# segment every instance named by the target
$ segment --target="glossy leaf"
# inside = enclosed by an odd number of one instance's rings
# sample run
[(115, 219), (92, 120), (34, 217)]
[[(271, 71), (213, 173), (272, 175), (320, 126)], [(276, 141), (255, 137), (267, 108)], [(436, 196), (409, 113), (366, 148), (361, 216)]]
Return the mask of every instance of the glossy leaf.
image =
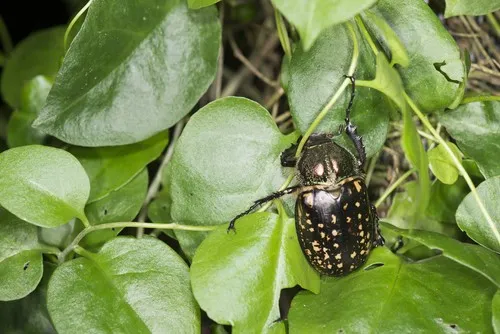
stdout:
[(500, 147), (498, 144), (500, 141), (500, 102), (496, 101), (488, 102), (475, 102), (462, 105), (455, 110), (444, 112), (438, 114), (439, 120), (446, 128), (447, 132), (455, 139), (459, 147), (465, 155), (475, 160), (484, 176), (487, 178), (500, 175), (500, 165), (495, 157), (500, 156)]
[(286, 219), (270, 213), (255, 213), (239, 219), (236, 225), (237, 233), (226, 233), (226, 226), (222, 226), (210, 234), (197, 250), (191, 268), (191, 272), (193, 292), (202, 309), (206, 311), (210, 318), (221, 324), (229, 324), (233, 326), (233, 333), (245, 332), (266, 333), (271, 331), (284, 332), (284, 324), (276, 321), (280, 318), (279, 307), (280, 290), (298, 285), (318, 293), (319, 276), (307, 262), (303, 255), (298, 242), (293, 219)]
[[(374, 15), (386, 21), (402, 42), (411, 60), (407, 67), (398, 67), (406, 92), (424, 111), (428, 112), (445, 108), (455, 103), (457, 96), (463, 95), (464, 85), (460, 85), (465, 78), (465, 67), (462, 61), (459, 49), (455, 41), (425, 2), (421, 1), (389, 0), (380, 0), (372, 9)], [(380, 43), (385, 44), (383, 38)], [(385, 49), (391, 47), (386, 45)], [(372, 27), (368, 23), (368, 28)]]
[(129, 182), (144, 169), (146, 165), (158, 158), (168, 142), (168, 132), (166, 131), (157, 135), (142, 142), (123, 146), (93, 148), (73, 147), (69, 150), (80, 162), (89, 176), (91, 187), (88, 203), (94, 202), (103, 198), (112, 192), (118, 190)]
[(40, 281), (43, 273), (42, 256), (41, 250), (43, 246), (39, 244), (38, 240), (36, 227), (21, 220), (8, 212), (4, 209), (0, 207), (0, 301), (6, 301), (19, 299), (24, 297), (34, 290)]
[[(321, 110), (331, 98), (342, 82), (350, 64), (352, 56), (352, 43), (347, 28), (343, 25), (338, 25), (325, 31), (310, 50), (305, 52), (298, 48), (294, 52), (289, 66), (288, 97), (294, 124), (302, 134), (306, 131)], [(358, 128), (358, 133), (363, 136), (364, 142), (368, 156), (375, 154), (382, 147), (387, 134), (389, 118), (389, 112), (393, 107), (383, 94), (373, 89), (358, 87), (352, 111), (352, 121)], [(340, 125), (344, 124), (345, 112), (351, 94), (349, 86), (343, 95), (320, 124), (316, 132), (335, 133)], [(376, 76), (375, 59), (365, 42), (358, 36), (360, 44), (360, 56), (356, 74), (357, 80), (370, 80)], [(352, 145), (344, 135), (340, 143), (348, 148)]]
[(298, 138), (294, 135), (283, 136), (279, 131), (268, 111), (258, 104), (245, 98), (228, 97), (212, 102), (193, 115), (180, 136), (170, 164), (173, 172), (168, 174), (170, 192), (172, 200), (171, 213), (173, 221), (189, 224), (208, 225), (225, 223), (252, 204), (254, 200), (274, 192), (281, 186), (292, 169), (282, 169), (279, 155)]
[(470, 190), (463, 178), (459, 178), (454, 184), (450, 185), (445, 184), (437, 180), (431, 185), (431, 193), (429, 203), (425, 214), (430, 218), (445, 223), (456, 224), (455, 214), (460, 204), (464, 198), (470, 191)]
[(471, 15), (475, 16), (484, 15), (496, 11), (500, 9), (500, 0), (477, 0), (473, 1), (465, 0), (446, 0), (445, 18), (461, 15)]
[(457, 240), (448, 237), (438, 233), (420, 230), (410, 230), (400, 229), (389, 224), (383, 223), (383, 226), (392, 230), (400, 235), (410, 239), (415, 240), (429, 248), (442, 251), (444, 256), (473, 270), (479, 273), (485, 277), (498, 287), (500, 288), (500, 256), (480, 246), (467, 243), (462, 243)]
[(297, 29), (301, 37), (302, 44), (305, 50), (309, 49), (324, 30), (332, 26), (348, 20), (352, 18), (357, 14), (374, 4), (377, 0), (282, 0), (272, 0), (273, 3), (279, 10)]
[[(400, 333), (417, 329), (423, 332), (438, 333), (455, 331), (464, 332), (491, 332), (491, 300), (497, 288), (480, 275), (442, 256), (415, 263), (407, 262), (392, 253), (386, 248), (377, 248), (372, 253), (365, 268), (340, 279), (326, 279), (322, 281), (320, 295), (314, 295), (308, 292), (300, 292), (293, 300), (289, 316), (290, 333), (359, 333), (373, 332)], [(369, 265), (384, 264), (379, 267), (369, 269)]]
[(46, 136), (38, 130), (31, 127), (32, 123), (41, 109), (52, 86), (52, 81), (48, 78), (44, 76), (37, 76), (25, 84), (23, 90), (19, 110), (14, 111), (9, 120), (7, 131), (7, 140), (9, 147), (14, 147), (35, 144), (41, 144)]
[(493, 299), (492, 304), (493, 321), (493, 326), (495, 333), (499, 333), (500, 331), (500, 290), (498, 290)]
[[(500, 253), (500, 241), (496, 239), (492, 229), (481, 212), (474, 198), (470, 192), (461, 203), (456, 213), (456, 220), (459, 227), (466, 232), (469, 237), (478, 243), (496, 252)], [(496, 229), (500, 231), (500, 207), (498, 204), (498, 198), (500, 198), (500, 176), (488, 179), (481, 183), (477, 188), (477, 192), (490, 216)]]
[(211, 83), (215, 75), (220, 41), (220, 26), (215, 8), (209, 7), (198, 10), (188, 10), (185, 0), (150, 0), (141, 2), (116, 0), (95, 0), (90, 7), (83, 25), (67, 53), (46, 104), (34, 126), (68, 143), (83, 146), (104, 146), (129, 144), (144, 140), (172, 126), (188, 113)]
[(409, 56), (403, 43), (388, 23), (374, 11), (369, 9), (363, 12), (362, 15), (364, 24), (375, 34), (377, 40), (382, 41), (381, 46), (385, 48), (386, 55), (390, 55), (391, 65), (398, 64), (406, 68), (409, 64)]
[(48, 292), (48, 308), (56, 330), (62, 333), (85, 333), (90, 328), (97, 332), (123, 332), (144, 333), (168, 331), (174, 333), (200, 333), (200, 316), (198, 308), (190, 290), (188, 267), (176, 253), (161, 241), (151, 238), (136, 239), (119, 237), (105, 244), (99, 253), (90, 253), (80, 250), (84, 257), (64, 263), (54, 273), (49, 283)]
[(198, 9), (212, 5), (220, 1), (221, 0), (188, 0), (188, 4), (189, 8), (194, 9)]
[[(85, 212), (91, 225), (98, 225), (107, 223), (132, 221), (136, 217), (140, 210), (147, 193), (148, 185), (148, 173), (146, 168), (128, 183), (118, 190), (112, 192), (102, 199), (89, 204), (85, 208)], [(81, 244), (85, 247), (92, 247), (99, 246), (116, 236), (123, 229), (119, 228), (99, 230), (89, 234), (82, 240)]]
[(44, 263), (43, 277), (39, 285), (34, 291), (24, 298), (19, 300), (7, 302), (0, 302), (0, 320), (2, 333), (7, 334), (19, 334), (23, 333), (36, 334), (40, 333), (47, 334), (56, 334), (49, 316), (46, 304), (46, 297), (47, 285), (50, 277), (56, 266), (48, 263)]
[(18, 44), (10, 55), (4, 68), (1, 79), (1, 90), (4, 100), (13, 108), (19, 108), (21, 105), (21, 100), (22, 90), (25, 82), (38, 75), (52, 76), (56, 74), (59, 68), (61, 60), (64, 54), (63, 39), (65, 28), (60, 26), (39, 31), (34, 33)]
[[(457, 180), (459, 176), (459, 172), (457, 168), (449, 155), (444, 147), (440, 144), (435, 147), (427, 152), (429, 162), (429, 166), (434, 175), (442, 182), (446, 184), (454, 184)], [(456, 158), (461, 162), (461, 153), (454, 143), (447, 142), (447, 144), (453, 152)]]
[(44, 227), (54, 227), (65, 224), (71, 219), (75, 217), (85, 221), (84, 207), (89, 195), (89, 182), (87, 174), (76, 158), (64, 150), (44, 146), (32, 145), (10, 149), (0, 154), (0, 198), (0, 204), (5, 208), (20, 218), (30, 223)]

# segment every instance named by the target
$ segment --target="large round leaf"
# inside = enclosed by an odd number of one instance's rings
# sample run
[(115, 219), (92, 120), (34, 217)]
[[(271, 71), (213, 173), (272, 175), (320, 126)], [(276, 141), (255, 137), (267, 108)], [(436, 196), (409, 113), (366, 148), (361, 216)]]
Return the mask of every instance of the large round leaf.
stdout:
[(110, 193), (119, 189), (128, 183), (146, 167), (146, 165), (158, 158), (168, 142), (168, 132), (165, 131), (146, 140), (138, 143), (122, 146), (93, 148), (73, 147), (69, 150), (81, 163), (89, 177), (91, 188), (88, 202), (90, 203), (102, 199)]
[(136, 239), (120, 237), (108, 242), (97, 254), (84, 252), (85, 257), (65, 263), (55, 271), (49, 283), (48, 292), (48, 309), (57, 331), (63, 333), (87, 333), (90, 327), (95, 332), (133, 333), (158, 333), (162, 332), (181, 333), (198, 333), (200, 329), (200, 313), (190, 289), (188, 267), (174, 251), (161, 241), (151, 238)]
[[(306, 52), (296, 48), (289, 66), (289, 83), (288, 96), (294, 123), (301, 133), (305, 132), (341, 84), (350, 64), (352, 56), (352, 43), (347, 28), (343, 25), (338, 25), (324, 31), (312, 48)], [(386, 97), (375, 89), (358, 87), (356, 91), (356, 97), (352, 113), (352, 121), (358, 128), (358, 133), (363, 136), (368, 156), (372, 155), (382, 147), (387, 134), (389, 117), (389, 111), (392, 107)], [(351, 93), (349, 88), (343, 95), (318, 127), (317, 132), (334, 133), (338, 131), (339, 125), (344, 124), (345, 112)], [(375, 58), (365, 43), (360, 40), (360, 57), (358, 66), (355, 74), (357, 79), (370, 80), (374, 78), (376, 73)], [(347, 144), (344, 137), (343, 144)]]
[(495, 331), (495, 333), (499, 333), (500, 331), (500, 290), (498, 290), (493, 299), (492, 305), (493, 321), (493, 327)]
[(188, 10), (185, 0), (150, 0), (138, 2), (131, 0), (95, 0), (90, 7), (84, 24), (70, 46), (46, 104), (34, 126), (69, 143), (84, 146), (100, 146), (129, 144), (143, 140), (173, 125), (188, 113), (208, 87), (214, 78), (220, 41), (220, 25), (215, 8), (209, 7), (198, 10)]
[(66, 223), (71, 219), (75, 217), (85, 221), (84, 207), (89, 195), (89, 180), (85, 171), (76, 158), (64, 150), (36, 145), (31, 145), (10, 149), (0, 154), (0, 204), (15, 215), (28, 222), (43, 227), (55, 227)]
[[(469, 237), (478, 243), (500, 254), (500, 240), (497, 239), (490, 225), (485, 219), (472, 194), (470, 192), (461, 203), (456, 213), (456, 220), (459, 227), (466, 232)], [(500, 176), (485, 180), (477, 188), (477, 192), (490, 216), (497, 231), (500, 231), (500, 206), (497, 204), (500, 197)]]
[(267, 110), (258, 104), (245, 98), (228, 97), (212, 102), (197, 112), (190, 120), (179, 139), (171, 163), (172, 173), (168, 174), (170, 192), (172, 200), (171, 213), (173, 220), (186, 223), (211, 225), (227, 222), (233, 217), (247, 208), (257, 199), (276, 191), (286, 179), (287, 174), (280, 164), (280, 153), (297, 140), (295, 135), (284, 136), (280, 132)]
[(486, 178), (500, 175), (500, 164), (495, 157), (500, 156), (500, 121), (500, 102), (496, 101), (490, 101), (488, 102), (475, 102), (462, 105), (455, 110), (444, 112), (438, 114), (439, 120), (446, 128), (448, 132), (457, 142), (458, 145), (465, 155), (475, 160), (483, 174)]
[(43, 271), (42, 260), (42, 247), (38, 241), (36, 226), (27, 223), (14, 216), (4, 209), (0, 207), (0, 301), (13, 300), (22, 298), (34, 290), (38, 284), (42, 276)]
[(303, 255), (298, 242), (293, 220), (269, 213), (256, 213), (239, 219), (236, 225), (237, 233), (226, 233), (225, 225), (211, 233), (199, 247), (194, 257), (191, 269), (193, 292), (201, 308), (205, 310), (210, 318), (221, 324), (232, 324), (234, 333), (244, 332), (253, 333), (266, 333), (278, 326), (283, 331), (283, 324), (275, 322), (280, 319), (279, 306), (280, 290), (298, 285), (318, 293), (319, 277), (308, 263)]
[[(418, 328), (421, 332), (436, 333), (449, 332), (453, 330), (486, 333), (492, 331), (491, 318), (491, 300), (497, 288), (477, 273), (441, 256), (414, 263), (404, 261), (385, 248), (376, 248), (371, 256), (365, 268), (340, 279), (329, 279), (322, 281), (320, 295), (314, 295), (308, 292), (302, 292), (293, 300), (289, 316), (290, 333), (379, 333), (400, 333), (414, 331)], [(380, 267), (368, 269), (372, 264), (384, 264)]]
[(63, 39), (65, 31), (65, 27), (55, 27), (49, 29), (38, 31), (28, 37), (16, 46), (4, 67), (1, 79), (1, 91), (4, 99), (12, 108), (19, 108), (21, 103), (21, 93), (25, 82), (38, 75), (52, 76), (56, 74), (60, 65), (61, 58), (64, 54)]
[[(405, 67), (397, 67), (409, 96), (420, 105), (423, 110), (427, 112), (445, 108), (455, 103), (463, 94), (465, 84), (461, 84), (465, 77), (465, 67), (460, 57), (460, 52), (456, 43), (434, 13), (424, 1), (388, 0), (381, 0), (370, 10), (377, 17), (383, 19), (389, 24), (405, 47), (410, 59), (409, 65)], [(366, 21), (368, 28), (378, 32), (377, 22), (370, 22), (370, 16), (366, 16)], [(386, 41), (382, 40), (380, 42), (385, 45)]]
[(292, 24), (296, 27), (299, 32), (304, 49), (308, 50), (311, 47), (322, 31), (334, 25), (348, 20), (352, 18), (357, 14), (374, 4), (377, 0), (282, 0), (271, 0), (274, 4)]
[(473, 1), (467, 0), (446, 0), (445, 18), (461, 15), (473, 15), (475, 16), (488, 14), (489, 13), (500, 9), (500, 0), (477, 0)]

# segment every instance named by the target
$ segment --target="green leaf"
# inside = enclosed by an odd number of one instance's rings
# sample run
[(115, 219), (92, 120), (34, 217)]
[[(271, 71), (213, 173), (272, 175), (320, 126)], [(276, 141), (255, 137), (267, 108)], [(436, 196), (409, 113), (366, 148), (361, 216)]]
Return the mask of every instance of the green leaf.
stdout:
[(7, 132), (7, 140), (9, 147), (15, 147), (34, 144), (41, 144), (46, 136), (41, 132), (31, 126), (45, 102), (47, 96), (52, 86), (52, 81), (48, 78), (44, 76), (36, 76), (25, 84), (23, 90), (19, 110), (14, 111), (9, 120)]
[[(389, 0), (380, 0), (372, 9), (372, 13), (387, 22), (399, 38), (406, 50), (411, 61), (407, 67), (398, 67), (406, 92), (426, 112), (443, 109), (454, 103), (457, 97), (463, 95), (464, 85), (459, 85), (466, 78), (465, 70), (457, 44), (433, 12), (424, 1)], [(384, 50), (391, 47), (383, 39), (378, 41), (384, 45)], [(373, 24), (368, 23), (368, 29), (372, 28)], [(377, 36), (376, 28), (373, 35)]]
[(409, 64), (409, 57), (405, 47), (398, 36), (387, 22), (374, 11), (369, 9), (363, 12), (362, 15), (364, 24), (373, 32), (377, 40), (381, 41), (381, 45), (388, 56), (390, 54), (391, 65), (398, 64), (406, 68)]
[(280, 154), (297, 140), (296, 134), (285, 136), (281, 134), (268, 111), (257, 103), (244, 98), (229, 97), (217, 100), (207, 105), (194, 114), (184, 129), (178, 141), (170, 164), (173, 172), (168, 174), (168, 183), (172, 200), (171, 213), (173, 221), (182, 222), (186, 224), (209, 225), (227, 223), (232, 218), (249, 207), (254, 200), (274, 192), (282, 185), (291, 169), (282, 169), (280, 162)]
[(19, 334), (23, 333), (32, 334), (36, 334), (40, 333), (47, 334), (56, 334), (49, 316), (46, 304), (46, 294), (48, 281), (55, 269), (55, 265), (48, 263), (44, 263), (43, 277), (39, 285), (34, 291), (24, 298), (19, 300), (7, 302), (0, 302), (0, 321), (2, 329), (2, 333), (7, 334)]
[(318, 293), (319, 277), (306, 260), (300, 248), (297, 238), (294, 221), (271, 213), (262, 212), (245, 216), (238, 220), (236, 227), (238, 233), (226, 233), (226, 226), (222, 226), (210, 234), (197, 250), (191, 268), (191, 272), (193, 292), (202, 309), (206, 311), (209, 317), (220, 324), (232, 324), (234, 333), (242, 332), (265, 333), (272, 331), (284, 332), (283, 323), (275, 323), (280, 318), (279, 307), (280, 290), (298, 285)]
[(142, 142), (123, 146), (94, 148), (74, 147), (70, 148), (69, 152), (73, 154), (80, 162), (89, 176), (91, 188), (88, 203), (92, 203), (105, 197), (110, 193), (119, 189), (128, 183), (143, 170), (146, 165), (158, 158), (168, 142), (168, 132), (165, 131)]
[(41, 280), (43, 272), (42, 258), (42, 254), (41, 250), (43, 246), (39, 244), (38, 240), (36, 227), (21, 220), (0, 207), (0, 301), (6, 301), (19, 299), (24, 297), (33, 291)]
[(189, 8), (194, 9), (198, 9), (212, 5), (220, 1), (221, 0), (188, 0), (188, 4)]
[(56, 330), (61, 333), (85, 333), (91, 329), (97, 332), (132, 333), (144, 333), (168, 331), (174, 333), (200, 333), (200, 313), (190, 290), (190, 281), (188, 268), (181, 258), (170, 248), (159, 240), (147, 237), (140, 239), (119, 237), (105, 244), (98, 253), (92, 253), (79, 249), (83, 257), (65, 263), (56, 269), (49, 283), (48, 292), (48, 309)]
[(330, 27), (346, 21), (352, 18), (357, 14), (374, 4), (376, 0), (278, 0), (272, 0), (273, 3), (279, 10), (297, 29), (301, 37), (302, 43), (305, 50), (309, 50), (316, 40), (324, 30)]
[[(337, 279), (333, 278), (323, 280), (321, 286), (321, 294), (317, 295), (301, 291), (293, 300), (289, 316), (290, 333), (337, 333), (341, 331), (345, 333), (395, 333), (408, 332), (416, 329), (426, 333), (469, 332), (492, 332), (491, 317), (491, 300), (497, 288), (480, 275), (442, 256), (419, 262), (406, 262), (401, 258), (391, 253), (387, 248), (379, 247), (373, 251), (365, 268), (345, 277)], [(373, 268), (380, 263), (384, 266)]]
[(44, 107), (34, 126), (68, 143), (83, 146), (104, 146), (130, 144), (143, 140), (172, 126), (187, 114), (211, 84), (215, 75), (221, 34), (218, 16), (215, 7), (209, 7), (194, 11), (188, 9), (185, 0), (150, 0), (139, 3), (132, 0), (94, 0), (88, 11), (84, 24), (72, 43)]
[[(456, 220), (459, 227), (466, 232), (469, 237), (478, 243), (496, 252), (500, 252), (500, 241), (496, 239), (491, 227), (482, 214), (472, 193), (469, 193), (461, 203), (456, 213)], [(486, 209), (490, 215), (497, 230), (500, 230), (500, 206), (497, 204), (500, 197), (500, 176), (488, 179), (481, 183), (477, 188), (477, 192)]]
[(473, 1), (465, 0), (446, 0), (445, 18), (461, 15), (471, 15), (475, 16), (484, 15), (496, 11), (500, 9), (500, 0), (477, 0)]
[(447, 131), (456, 141), (462, 152), (467, 156), (475, 160), (484, 176), (487, 178), (500, 175), (500, 165), (495, 157), (500, 156), (500, 147), (498, 144), (500, 141), (500, 102), (496, 101), (488, 101), (484, 102), (475, 102), (462, 105), (455, 110), (439, 113), (438, 116), (439, 121), (445, 126)]
[[(352, 56), (352, 42), (346, 27), (342, 25), (338, 25), (325, 31), (309, 51), (305, 52), (298, 48), (294, 52), (288, 69), (289, 73), (288, 88), (287, 94), (295, 126), (301, 133), (305, 132), (341, 84), (350, 64)], [(389, 110), (393, 109), (392, 105), (383, 94), (373, 89), (357, 88), (352, 113), (352, 121), (358, 128), (358, 133), (363, 136), (364, 142), (368, 156), (375, 154), (382, 146), (386, 138), (389, 120)], [(337, 131), (340, 125), (344, 125), (345, 113), (351, 93), (348, 88), (321, 123), (316, 131), (321, 132), (333, 133)], [(370, 79), (376, 76), (375, 59), (366, 43), (358, 36), (360, 43), (360, 56), (356, 74), (358, 80)], [(346, 136), (342, 136), (341, 145), (350, 147), (350, 143)]]
[(496, 334), (500, 332), (500, 290), (498, 290), (493, 299), (492, 304), (493, 323), (493, 327)]
[(434, 232), (419, 230), (408, 230), (400, 229), (389, 224), (382, 223), (385, 228), (388, 228), (402, 236), (416, 241), (432, 249), (442, 251), (444, 256), (473, 270), (479, 273), (489, 280), (498, 287), (500, 288), (500, 257), (496, 254), (480, 246), (466, 243), (462, 243), (456, 240)]
[(87, 222), (84, 212), (84, 207), (89, 195), (90, 188), (87, 174), (76, 158), (64, 150), (36, 145), (15, 148), (5, 151), (0, 154), (0, 198), (0, 205), (27, 222), (44, 227), (55, 227), (64, 224), (75, 217)]
[[(457, 181), (459, 174), (458, 170), (451, 158), (444, 147), (440, 144), (435, 147), (427, 152), (429, 162), (429, 166), (434, 175), (442, 182), (446, 184), (453, 184)], [(456, 146), (456, 145), (448, 141), (447, 144), (453, 152), (456, 158), (461, 162), (461, 154), (460, 150)]]
[(437, 180), (432, 184), (430, 194), (431, 192), (429, 203), (425, 214), (430, 218), (445, 223), (456, 224), (455, 214), (460, 204), (464, 198), (470, 191), (470, 190), (463, 178), (459, 178), (454, 184), (450, 185), (445, 184)]
[(413, 166), (417, 169), (419, 178), (419, 187), (416, 195), (415, 212), (414, 218), (415, 222), (426, 210), (430, 196), (430, 182), (428, 170), (428, 160), (427, 155), (420, 138), (408, 107), (402, 108), (404, 126), (401, 141), (401, 145), (406, 157)]
[[(146, 168), (124, 186), (118, 190), (112, 192), (101, 200), (88, 204), (85, 208), (85, 212), (91, 225), (98, 225), (107, 223), (132, 221), (140, 211), (148, 189), (148, 173)], [(119, 228), (99, 230), (85, 236), (80, 244), (84, 247), (95, 247), (100, 245), (116, 236), (123, 229)]]
[(4, 68), (1, 79), (1, 90), (4, 100), (13, 108), (19, 108), (21, 105), (21, 99), (22, 89), (26, 81), (27, 81), (38, 75), (52, 76), (56, 74), (59, 68), (61, 60), (64, 54), (63, 39), (65, 28), (60, 26), (39, 31), (34, 33), (18, 44), (10, 55)]

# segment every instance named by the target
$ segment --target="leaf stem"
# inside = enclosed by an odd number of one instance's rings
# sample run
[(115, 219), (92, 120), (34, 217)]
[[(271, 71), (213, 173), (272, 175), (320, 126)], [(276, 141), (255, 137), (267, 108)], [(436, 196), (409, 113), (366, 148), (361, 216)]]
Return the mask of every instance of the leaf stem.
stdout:
[(497, 101), (500, 101), (500, 96), (496, 96), (489, 95), (485, 96), (470, 96), (463, 99), (460, 104), (465, 104), (475, 102)]
[(175, 223), (158, 223), (130, 222), (116, 222), (104, 224), (91, 226), (87, 227), (77, 235), (75, 239), (63, 251), (58, 254), (58, 258), (60, 263), (64, 262), (66, 257), (70, 252), (74, 250), (81, 240), (88, 234), (95, 231), (99, 230), (116, 228), (137, 227), (160, 229), (185, 230), (190, 231), (209, 231), (214, 230), (217, 226), (203, 226), (183, 225)]
[(416, 172), (416, 169), (410, 169), (405, 173), (391, 185), (389, 186), (376, 202), (374, 206), (378, 208), (393, 191), (397, 189), (409, 176), (415, 172)]
[(64, 50), (67, 50), (68, 48), (68, 40), (69, 34), (76, 23), (80, 17), (81, 17), (91, 4), (93, 0), (89, 0), (85, 6), (79, 11), (71, 21), (68, 26), (65, 32), (64, 36), (64, 40), (63, 44), (64, 46)]
[(380, 52), (379, 51), (373, 40), (360, 16), (361, 15), (356, 15), (355, 18), (355, 20), (358, 26), (365, 38), (365, 39), (368, 43), (373, 53), (376, 55)]
[(474, 198), (479, 208), (487, 222), (497, 241), (500, 245), (500, 233), (496, 227), (491, 217), (485, 207), (481, 199), (478, 194), (473, 182), (467, 172), (464, 168), (461, 163), (443, 138), (439, 134), (430, 123), (427, 118), (419, 109), (410, 97), (405, 93), (405, 99), (411, 108), (418, 117), (422, 123), (428, 130), (438, 141), (446, 151), (456, 167), (464, 178), (469, 187)]
[(281, 14), (273, 5), (277, 30), (279, 39), (282, 47), (286, 56), (290, 59), (292, 55), (291, 48), (290, 40), (287, 31), (285, 23)]
[(500, 37), (500, 25), (496, 19), (493, 13), (489, 13), (487, 14), (486, 15), (487, 19), (491, 25), (492, 25), (497, 36), (498, 37)]

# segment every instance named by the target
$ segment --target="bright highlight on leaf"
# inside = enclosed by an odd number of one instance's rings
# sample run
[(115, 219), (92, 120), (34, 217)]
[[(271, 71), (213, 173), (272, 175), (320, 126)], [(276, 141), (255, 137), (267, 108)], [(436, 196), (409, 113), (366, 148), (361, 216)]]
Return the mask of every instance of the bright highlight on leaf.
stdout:
[(16, 148), (5, 151), (0, 154), (0, 205), (27, 222), (44, 227), (55, 227), (66, 223), (71, 219), (76, 217), (85, 222), (87, 221), (84, 212), (84, 207), (89, 195), (90, 188), (88, 176), (83, 168), (76, 158), (64, 150), (43, 146), (33, 145)]

